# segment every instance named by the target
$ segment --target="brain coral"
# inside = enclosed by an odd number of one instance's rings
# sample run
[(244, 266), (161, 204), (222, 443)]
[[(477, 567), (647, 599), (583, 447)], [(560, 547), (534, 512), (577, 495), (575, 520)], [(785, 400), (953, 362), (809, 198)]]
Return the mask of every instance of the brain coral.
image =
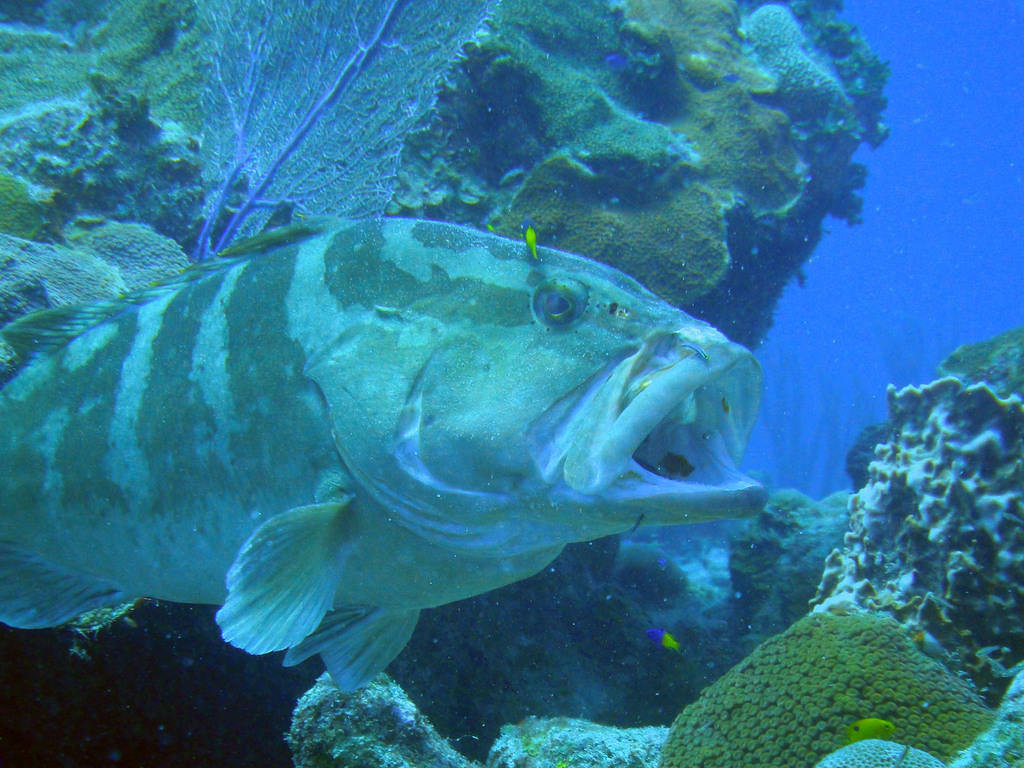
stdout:
[(871, 739), (851, 744), (831, 754), (818, 763), (814, 768), (892, 768), (897, 765), (901, 768), (945, 768), (945, 764), (925, 752), (894, 742)]
[(963, 747), (992, 721), (992, 714), (967, 684), (915, 648), (905, 629), (890, 617), (857, 612), (843, 615), (820, 613), (804, 617), (787, 631), (762, 643), (753, 653), (709, 687), (675, 719), (662, 752), (661, 768), (769, 768), (811, 765), (845, 744), (845, 726), (863, 717), (881, 717), (896, 724), (895, 739), (945, 759)]
[(944, 378), (920, 388), (888, 389), (891, 439), (876, 447), (867, 484), (850, 499), (850, 528), (843, 548), (830, 554), (816, 600), (822, 609), (848, 604), (889, 612), (910, 630), (923, 647), (954, 668), (968, 670), (983, 693), (996, 697), (1005, 685), (1005, 668), (1024, 658), (1024, 407), (1019, 396), (1002, 399), (983, 384), (966, 386), (955, 378)]
[(829, 65), (815, 54), (801, 27), (786, 5), (767, 4), (759, 7), (747, 18), (743, 27), (744, 35), (752, 45), (757, 57), (763, 65), (777, 80), (778, 95), (783, 104), (799, 118), (826, 112), (831, 108), (847, 104), (847, 98), (839, 81)]

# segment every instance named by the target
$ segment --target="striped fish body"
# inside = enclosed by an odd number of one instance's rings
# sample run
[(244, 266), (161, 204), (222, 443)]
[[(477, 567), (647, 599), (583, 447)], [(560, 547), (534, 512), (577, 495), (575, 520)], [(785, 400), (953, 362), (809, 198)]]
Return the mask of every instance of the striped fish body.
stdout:
[(0, 620), (21, 628), (55, 625), (86, 609), (141, 595), (177, 601), (224, 604), (217, 616), (226, 639), (254, 653), (289, 648), (289, 664), (320, 652), (341, 687), (355, 688), (384, 667), (408, 641), (420, 609), (483, 592), (531, 575), (553, 559), (564, 544), (630, 529), (639, 522), (661, 524), (750, 512), (761, 504), (762, 490), (731, 468), (756, 412), (759, 378), (753, 358), (713, 329), (669, 307), (611, 268), (542, 248), (539, 262), (524, 257), (520, 244), (451, 225), (392, 220), (356, 223), (319, 221), (248, 244), (248, 251), (118, 303), (19, 323), (4, 332), (22, 350), (39, 345), (34, 357), (0, 393)]
[(171, 288), (96, 325), (62, 347), (33, 360), (0, 394), (0, 454), (4, 468), (0, 541), (17, 542), (48, 562), (107, 581), (129, 596), (146, 595), (184, 601), (220, 603), (225, 595), (224, 576), (240, 546), (267, 514), (310, 502), (318, 475), (339, 467), (325, 410), (312, 382), (302, 376), (302, 349), (285, 335), (284, 294), (295, 265), (293, 257), (240, 263)]

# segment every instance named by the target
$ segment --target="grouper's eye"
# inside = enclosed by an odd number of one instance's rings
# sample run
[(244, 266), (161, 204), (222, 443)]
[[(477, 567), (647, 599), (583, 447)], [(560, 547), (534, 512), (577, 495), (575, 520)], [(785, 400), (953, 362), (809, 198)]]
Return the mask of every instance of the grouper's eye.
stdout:
[(550, 327), (563, 328), (571, 326), (582, 316), (587, 304), (587, 291), (584, 285), (572, 280), (562, 279), (560, 280), (548, 280), (537, 286), (532, 299), (532, 307), (534, 315), (538, 321)]

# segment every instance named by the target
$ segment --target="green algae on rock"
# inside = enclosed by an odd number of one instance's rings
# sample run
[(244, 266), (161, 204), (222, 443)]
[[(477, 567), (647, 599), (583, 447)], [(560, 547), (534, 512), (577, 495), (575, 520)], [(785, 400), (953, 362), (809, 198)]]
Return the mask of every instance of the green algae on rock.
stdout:
[(45, 232), (54, 214), (52, 196), (48, 194), (43, 200), (33, 194), (31, 188), (23, 180), (4, 171), (0, 171), (0, 233), (30, 240), (39, 239)]

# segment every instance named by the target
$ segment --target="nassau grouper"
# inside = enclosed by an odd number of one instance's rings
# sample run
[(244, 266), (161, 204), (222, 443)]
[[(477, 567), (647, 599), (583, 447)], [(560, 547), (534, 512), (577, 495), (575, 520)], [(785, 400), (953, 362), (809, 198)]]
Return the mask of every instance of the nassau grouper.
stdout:
[(535, 261), (519, 242), (444, 223), (392, 219), (357, 222), (314, 220), (237, 245), (218, 262), (199, 265), (176, 279), (114, 302), (24, 317), (4, 329), (5, 338), (28, 361), (0, 394), (0, 621), (22, 629), (57, 625), (86, 610), (138, 597), (223, 605), (216, 616), (225, 640), (254, 654), (286, 649), (289, 665), (319, 653), (341, 689), (355, 689), (387, 666), (409, 639), (421, 609), (472, 596), (531, 576), (555, 558), (564, 545), (650, 525), (668, 525), (750, 514), (763, 506), (764, 489), (735, 468), (759, 405), (760, 369), (752, 355), (710, 326), (665, 303), (608, 265), (542, 247)]

